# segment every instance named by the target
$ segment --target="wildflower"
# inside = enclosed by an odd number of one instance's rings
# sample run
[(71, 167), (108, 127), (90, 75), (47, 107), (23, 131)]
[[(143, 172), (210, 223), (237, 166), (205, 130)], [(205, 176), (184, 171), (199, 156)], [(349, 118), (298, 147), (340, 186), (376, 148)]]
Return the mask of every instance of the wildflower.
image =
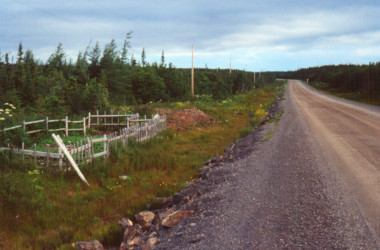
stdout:
[(9, 117), (12, 117), (12, 114), (9, 114)]
[(9, 114), (8, 110), (7, 112), (6, 110), (5, 114)]
[(0, 112), (4, 112), (4, 110), (2, 109), (0, 109)]
[(1, 122), (2, 121), (6, 119), (4, 117), (0, 117)]
[(4, 105), (8, 105), (10, 104), (6, 102)]

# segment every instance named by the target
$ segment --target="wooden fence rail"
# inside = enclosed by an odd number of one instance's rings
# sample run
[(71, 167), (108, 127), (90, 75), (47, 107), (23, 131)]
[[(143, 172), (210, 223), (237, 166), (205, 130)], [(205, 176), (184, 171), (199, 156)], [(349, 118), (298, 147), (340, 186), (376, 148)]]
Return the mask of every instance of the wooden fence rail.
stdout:
[[(136, 123), (135, 120), (139, 118), (139, 114), (109, 114), (99, 115), (98, 110), (96, 115), (92, 115), (90, 111), (88, 116), (84, 117), (80, 120), (69, 120), (68, 115), (63, 119), (55, 119), (49, 120), (49, 116), (44, 119), (33, 121), (25, 121), (20, 125), (12, 126), (14, 127), (4, 128), (2, 132), (8, 131), (20, 128), (27, 134), (32, 134), (40, 132), (53, 132), (64, 131), (66, 137), (68, 136), (70, 131), (83, 131), (83, 134), (86, 135), (86, 130), (91, 128), (91, 126), (129, 126)], [(49, 123), (56, 123), (59, 122), (64, 122), (66, 127), (60, 128), (54, 128), (56, 129), (49, 128)], [(40, 124), (44, 122), (44, 125), (38, 129), (31, 130), (27, 131), (27, 125)], [(70, 128), (68, 124), (84, 124), (79, 128)], [(96, 123), (91, 123), (91, 118), (96, 118)], [(120, 122), (121, 118), (124, 118), (125, 122)], [(107, 118), (111, 121), (107, 123)], [(117, 120), (114, 123), (114, 117)]]
[[(122, 144), (122, 146), (126, 146), (129, 139), (134, 139), (140, 142), (153, 137), (159, 132), (166, 129), (166, 115), (160, 116), (156, 115), (151, 119), (129, 119), (131, 123), (133, 121), (133, 125), (127, 124), (123, 124), (125, 127), (118, 131), (105, 135), (101, 138), (96, 138), (88, 137), (86, 141), (81, 141), (68, 145), (64, 145), (68, 150), (74, 161), (78, 164), (91, 162), (94, 159), (100, 157), (106, 157), (109, 155), (111, 146), (118, 147), (118, 144)], [(30, 156), (34, 158), (35, 163), (37, 166), (37, 157), (42, 158), (46, 158), (46, 166), (49, 166), (49, 160), (54, 159), (58, 159), (58, 165), (60, 170), (63, 170), (63, 161), (67, 160), (62, 151), (61, 147), (58, 147), (58, 153), (54, 153), (50, 152), (50, 145), (47, 145), (47, 152), (36, 151), (36, 144), (34, 144), (34, 150), (24, 150), (24, 142), (21, 149), (13, 149), (4, 147), (0, 149), (0, 151), (7, 150), (12, 150), (13, 153)], [(95, 147), (94, 144), (104, 144), (101, 146)]]

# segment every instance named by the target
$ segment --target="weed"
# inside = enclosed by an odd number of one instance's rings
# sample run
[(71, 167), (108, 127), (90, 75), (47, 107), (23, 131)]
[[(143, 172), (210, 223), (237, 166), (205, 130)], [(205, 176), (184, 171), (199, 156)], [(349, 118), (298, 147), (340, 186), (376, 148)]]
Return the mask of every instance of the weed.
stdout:
[(265, 137), (265, 138), (261, 140), (261, 142), (265, 142), (268, 141), (271, 137), (272, 136), (269, 136)]

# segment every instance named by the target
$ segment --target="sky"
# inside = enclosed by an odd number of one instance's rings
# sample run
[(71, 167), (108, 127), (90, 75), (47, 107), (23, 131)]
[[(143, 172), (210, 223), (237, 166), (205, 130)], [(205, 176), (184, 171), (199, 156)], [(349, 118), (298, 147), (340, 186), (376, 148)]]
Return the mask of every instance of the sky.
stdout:
[(101, 49), (114, 38), (117, 43), (118, 49), (122, 48), (127, 33), (132, 30), (131, 48), (129, 52), (139, 61), (144, 46), (148, 63), (160, 62), (161, 53), (164, 51), (166, 63), (172, 62), (175, 67), (182, 68), (191, 67), (191, 49), (194, 44), (194, 67), (229, 68), (231, 59), (231, 68), (252, 71), (284, 71), (330, 64), (363, 64), (380, 61), (380, 1), (364, 0), (292, 0), (263, 0), (259, 1), (203, 0), (184, 1), (170, 0), (141, 0), (137, 1), (121, 0), (100, 1), (96, 0), (0, 0), (0, 43), (1, 57), (8, 53), (16, 59), (18, 44), (22, 43), (24, 50), (29, 49), (33, 51), (35, 58), (45, 62), (61, 42), (67, 59), (75, 61), (79, 52), (84, 52), (88, 46), (90, 51), (98, 41)]

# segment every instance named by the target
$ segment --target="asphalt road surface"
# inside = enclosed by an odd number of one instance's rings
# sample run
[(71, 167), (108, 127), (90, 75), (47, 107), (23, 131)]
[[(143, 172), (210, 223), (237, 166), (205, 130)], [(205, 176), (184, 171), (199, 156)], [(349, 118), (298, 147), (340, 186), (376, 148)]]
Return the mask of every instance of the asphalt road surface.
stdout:
[(212, 185), (200, 191), (201, 195), (193, 201), (196, 205), (195, 213), (184, 222), (175, 228), (160, 232), (159, 243), (156, 247), (160, 249), (276, 249), (281, 248), (332, 249), (380, 249), (380, 112), (379, 108), (342, 100), (317, 92), (297, 81), (293, 80), (288, 83), (285, 99), (279, 107), (284, 112), (278, 123), (268, 123), (256, 132), (236, 144), (235, 150), (248, 143), (252, 146), (245, 156), (210, 169), (210, 176), (223, 176), (222, 181), (212, 181)]

